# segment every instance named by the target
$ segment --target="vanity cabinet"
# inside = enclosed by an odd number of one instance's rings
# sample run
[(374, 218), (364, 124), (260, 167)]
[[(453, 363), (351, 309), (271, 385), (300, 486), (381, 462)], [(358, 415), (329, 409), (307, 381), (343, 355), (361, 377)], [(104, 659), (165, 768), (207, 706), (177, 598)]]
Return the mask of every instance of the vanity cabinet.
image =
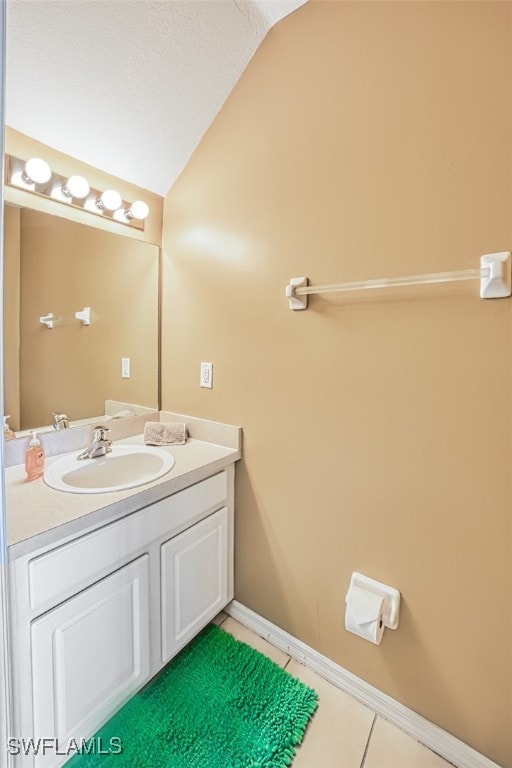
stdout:
[(15, 768), (57, 768), (67, 761), (66, 751), (71, 740), (89, 739), (108, 718), (153, 676), (233, 598), (233, 525), (234, 465), (229, 465), (225, 470), (114, 521), (76, 534), (11, 561), (11, 603), (14, 608), (13, 625), (15, 725), (14, 734), (18, 739), (52, 740), (50, 748), (14, 756)]

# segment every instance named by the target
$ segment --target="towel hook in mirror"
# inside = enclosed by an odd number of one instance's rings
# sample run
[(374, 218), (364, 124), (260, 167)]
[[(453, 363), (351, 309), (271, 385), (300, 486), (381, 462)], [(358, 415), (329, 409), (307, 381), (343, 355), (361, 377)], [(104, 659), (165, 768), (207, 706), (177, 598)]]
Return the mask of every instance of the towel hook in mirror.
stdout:
[(90, 314), (91, 310), (90, 307), (84, 307), (84, 309), (80, 311), (75, 312), (75, 318), (81, 321), (84, 326), (90, 325)]
[(39, 318), (40, 323), (45, 325), (47, 328), (51, 329), (54, 327), (54, 323), (56, 318), (54, 314), (55, 313), (48, 313), (48, 314)]

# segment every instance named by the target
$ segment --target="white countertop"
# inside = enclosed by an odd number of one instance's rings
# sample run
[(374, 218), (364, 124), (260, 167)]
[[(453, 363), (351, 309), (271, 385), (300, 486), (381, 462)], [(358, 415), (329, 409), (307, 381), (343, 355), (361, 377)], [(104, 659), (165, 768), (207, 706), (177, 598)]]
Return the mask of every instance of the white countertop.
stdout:
[[(73, 494), (55, 490), (46, 485), (42, 478), (32, 481), (27, 481), (23, 464), (5, 469), (9, 557), (11, 560), (36, 549), (119, 518), (169, 495), (222, 470), (241, 457), (240, 450), (196, 439), (189, 438), (184, 446), (173, 446), (166, 448), (175, 457), (175, 464), (171, 471), (161, 478), (145, 485), (122, 491), (97, 494)], [(118, 441), (125, 444), (145, 444), (141, 434)], [(57, 457), (46, 460), (48, 465)]]

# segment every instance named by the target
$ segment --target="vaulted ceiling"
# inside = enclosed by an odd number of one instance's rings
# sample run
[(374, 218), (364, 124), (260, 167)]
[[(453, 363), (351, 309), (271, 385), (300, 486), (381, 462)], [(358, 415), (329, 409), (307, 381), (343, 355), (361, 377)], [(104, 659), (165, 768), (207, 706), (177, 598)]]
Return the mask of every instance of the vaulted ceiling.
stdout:
[(164, 196), (176, 180), (270, 27), (307, 0), (7, 0), (6, 124), (78, 159)]

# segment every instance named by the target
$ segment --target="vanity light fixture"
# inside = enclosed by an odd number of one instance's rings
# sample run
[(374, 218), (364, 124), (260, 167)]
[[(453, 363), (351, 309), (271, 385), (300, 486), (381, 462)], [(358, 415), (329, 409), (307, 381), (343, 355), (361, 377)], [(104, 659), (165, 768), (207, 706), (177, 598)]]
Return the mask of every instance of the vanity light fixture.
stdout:
[(116, 190), (110, 189), (106, 189), (96, 200), (96, 204), (99, 209), (108, 211), (113, 212), (117, 210), (121, 207), (122, 203), (122, 199), (120, 194)]
[(90, 189), (88, 181), (83, 177), (79, 175), (73, 175), (61, 186), (61, 190), (64, 195), (69, 198), (74, 198), (78, 200), (83, 200), (88, 196)]
[(149, 208), (147, 204), (143, 201), (137, 200), (132, 203), (129, 209), (125, 210), (125, 214), (126, 218), (131, 219), (143, 220), (147, 217), (149, 212)]
[(149, 206), (139, 199), (132, 202), (124, 200), (119, 192), (111, 188), (104, 190), (91, 188), (87, 179), (77, 174), (69, 175), (69, 167), (66, 176), (51, 169), (49, 164), (41, 158), (33, 157), (27, 160), (5, 154), (5, 185), (27, 192), (82, 211), (91, 213), (111, 221), (143, 231), (145, 227), (145, 220), (149, 214)]

